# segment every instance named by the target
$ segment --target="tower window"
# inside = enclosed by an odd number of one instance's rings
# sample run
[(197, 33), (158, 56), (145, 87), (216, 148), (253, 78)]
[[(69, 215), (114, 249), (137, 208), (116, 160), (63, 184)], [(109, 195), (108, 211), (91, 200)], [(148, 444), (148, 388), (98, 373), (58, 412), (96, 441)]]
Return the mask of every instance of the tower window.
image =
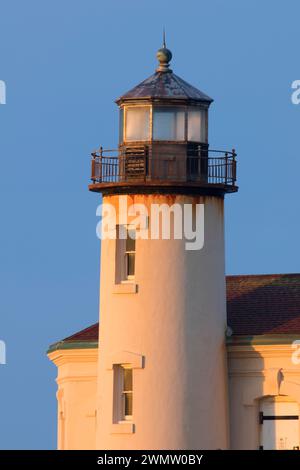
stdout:
[(127, 228), (126, 232), (127, 232), (125, 251), (125, 269), (126, 279), (133, 279), (135, 274), (135, 250), (136, 252), (135, 243), (136, 245), (135, 236), (135, 230), (133, 229)]
[(133, 369), (125, 366), (121, 366), (122, 372), (122, 385), (123, 383), (122, 392), (122, 409), (123, 419), (128, 420), (132, 420), (133, 402)]
[(134, 280), (135, 276), (135, 268), (136, 246), (136, 233), (135, 229), (131, 226), (119, 225), (117, 231), (118, 235), (116, 243), (116, 282), (117, 284), (122, 282)]
[(132, 421), (133, 413), (133, 370), (131, 364), (124, 364), (120, 365), (115, 365), (114, 368), (114, 410), (113, 408), (114, 423), (119, 423), (125, 421)]

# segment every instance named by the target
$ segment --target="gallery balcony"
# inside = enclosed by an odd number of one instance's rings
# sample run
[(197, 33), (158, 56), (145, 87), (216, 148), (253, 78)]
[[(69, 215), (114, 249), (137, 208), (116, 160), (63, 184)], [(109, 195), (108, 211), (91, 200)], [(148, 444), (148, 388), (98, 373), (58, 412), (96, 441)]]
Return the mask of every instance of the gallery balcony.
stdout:
[(98, 151), (92, 152), (91, 169), (91, 183), (88, 190), (95, 192), (110, 193), (139, 193), (152, 192), (194, 194), (213, 194), (220, 195), (237, 191), (236, 180), (236, 154), (234, 150), (230, 151), (212, 150), (208, 149), (207, 145), (201, 145), (181, 146), (177, 144), (173, 146), (160, 144), (156, 147), (154, 143), (150, 145), (122, 146), (115, 150), (105, 150), (101, 147)]

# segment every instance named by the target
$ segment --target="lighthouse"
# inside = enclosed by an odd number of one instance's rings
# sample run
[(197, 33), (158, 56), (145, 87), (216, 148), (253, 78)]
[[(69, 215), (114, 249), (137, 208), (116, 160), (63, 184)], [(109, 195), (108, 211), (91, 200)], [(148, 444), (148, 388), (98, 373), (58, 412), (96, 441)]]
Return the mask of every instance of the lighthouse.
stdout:
[[(154, 74), (116, 100), (119, 110), (119, 142), (116, 151), (103, 149), (92, 153), (92, 170), (90, 191), (102, 193), (102, 208), (111, 207), (116, 217), (110, 219), (111, 236), (104, 237), (101, 243), (100, 318), (97, 397), (96, 449), (227, 449), (229, 444), (227, 372), (225, 339), (226, 333), (226, 303), (224, 247), (224, 195), (236, 191), (236, 151), (219, 151), (210, 149), (208, 138), (208, 114), (212, 99), (171, 71), (172, 54), (164, 42), (157, 54), (158, 64)], [(202, 243), (189, 249), (185, 234), (178, 236), (178, 222), (175, 209), (183, 216), (191, 214), (193, 226), (197, 225), (197, 214), (201, 214)], [(143, 208), (147, 212), (143, 224), (137, 225), (135, 217), (128, 218), (128, 207), (136, 213)], [(162, 224), (154, 237), (150, 229), (156, 212)], [(169, 237), (163, 237), (163, 225), (169, 214)]]

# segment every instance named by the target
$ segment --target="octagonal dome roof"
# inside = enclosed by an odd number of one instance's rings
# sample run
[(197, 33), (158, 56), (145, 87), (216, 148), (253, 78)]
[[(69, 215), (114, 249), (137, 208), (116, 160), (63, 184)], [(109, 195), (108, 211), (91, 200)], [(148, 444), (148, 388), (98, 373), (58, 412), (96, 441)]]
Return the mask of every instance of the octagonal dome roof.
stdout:
[(172, 57), (172, 54), (170, 50), (166, 48), (165, 39), (164, 37), (163, 46), (157, 53), (157, 57), (159, 61), (159, 65), (155, 73), (133, 88), (116, 100), (116, 104), (122, 104), (123, 102), (139, 100), (179, 102), (183, 102), (188, 104), (196, 103), (194, 104), (202, 103), (208, 107), (213, 100), (213, 99), (184, 80), (172, 72), (172, 71), (169, 67), (169, 63)]
[(132, 89), (120, 97), (116, 102), (119, 104), (125, 101), (134, 100), (174, 100), (193, 101), (207, 103), (208, 105), (214, 100), (208, 96), (169, 70), (170, 71), (157, 71)]

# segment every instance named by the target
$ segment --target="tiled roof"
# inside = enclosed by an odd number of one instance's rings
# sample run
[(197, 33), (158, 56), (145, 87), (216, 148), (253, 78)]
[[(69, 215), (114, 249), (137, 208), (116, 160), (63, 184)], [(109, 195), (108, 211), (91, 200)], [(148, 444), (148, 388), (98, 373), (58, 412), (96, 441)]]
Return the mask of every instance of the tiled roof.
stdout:
[[(232, 328), (234, 336), (239, 335), (297, 334), (300, 333), (300, 274), (275, 274), (273, 275), (245, 275), (227, 276), (227, 307), (228, 325)], [(63, 343), (86, 342), (94, 342), (98, 340), (98, 323), (95, 324), (64, 339)]]
[(98, 337), (99, 323), (96, 323), (92, 325), (68, 337), (63, 340), (64, 341), (68, 341), (72, 342), (77, 341), (97, 341)]
[(227, 309), (228, 325), (233, 329), (233, 335), (299, 334), (300, 332), (300, 274), (276, 274), (272, 275), (259, 275), (227, 276)]
[(93, 349), (97, 348), (98, 344), (98, 333), (99, 325), (100, 324), (96, 323), (87, 328), (84, 329), (62, 340), (57, 342), (50, 345), (47, 352), (48, 354), (58, 350), (67, 349)]

